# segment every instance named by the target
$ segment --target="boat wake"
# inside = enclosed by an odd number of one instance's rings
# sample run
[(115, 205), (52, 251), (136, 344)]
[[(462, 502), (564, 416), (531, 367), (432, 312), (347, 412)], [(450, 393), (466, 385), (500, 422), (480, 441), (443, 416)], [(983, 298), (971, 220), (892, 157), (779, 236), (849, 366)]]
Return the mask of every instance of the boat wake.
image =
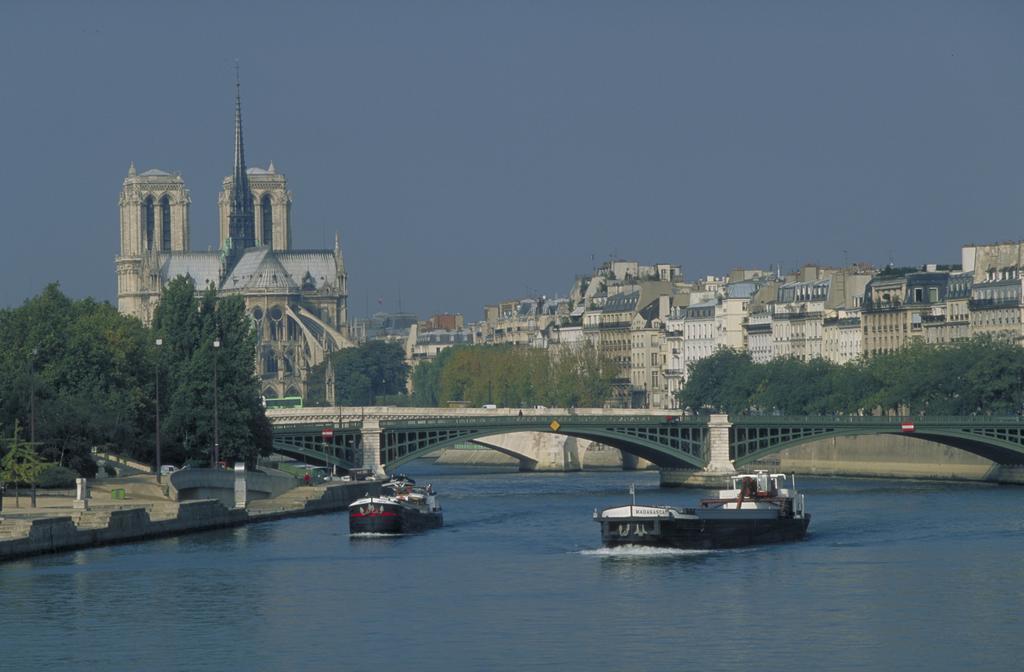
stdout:
[(350, 533), (349, 538), (362, 538), (366, 539), (381, 538), (394, 538), (401, 537), (406, 535), (402, 533), (388, 533), (366, 532), (359, 532), (355, 533)]
[(698, 556), (710, 554), (715, 551), (702, 549), (683, 549), (663, 547), (657, 547), (634, 545), (625, 545), (613, 547), (604, 547), (596, 549), (587, 549), (577, 552), (582, 555), (605, 557), (622, 557), (626, 558), (633, 557), (639, 558), (677, 556)]

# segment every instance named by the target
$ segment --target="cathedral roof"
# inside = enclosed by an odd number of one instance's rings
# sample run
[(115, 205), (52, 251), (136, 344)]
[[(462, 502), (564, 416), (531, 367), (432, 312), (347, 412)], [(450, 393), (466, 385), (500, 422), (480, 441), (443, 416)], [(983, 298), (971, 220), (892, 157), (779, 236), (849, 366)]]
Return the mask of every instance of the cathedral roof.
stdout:
[(293, 292), (299, 290), (299, 285), (286, 269), (279, 261), (276, 254), (268, 247), (248, 248), (224, 281), (223, 288), (228, 290), (245, 289), (257, 289)]
[(140, 177), (153, 176), (170, 177), (173, 175), (171, 173), (158, 169), (149, 169), (139, 174)]
[(161, 278), (166, 282), (178, 276), (191, 276), (197, 288), (204, 289), (212, 282), (215, 287), (219, 286), (220, 278), (220, 257), (218, 252), (173, 252), (160, 254), (160, 270)]
[(338, 268), (336, 258), (333, 252), (329, 250), (299, 250), (297, 251), (279, 252), (275, 253), (281, 264), (295, 281), (303, 289), (323, 289), (325, 285), (335, 285)]

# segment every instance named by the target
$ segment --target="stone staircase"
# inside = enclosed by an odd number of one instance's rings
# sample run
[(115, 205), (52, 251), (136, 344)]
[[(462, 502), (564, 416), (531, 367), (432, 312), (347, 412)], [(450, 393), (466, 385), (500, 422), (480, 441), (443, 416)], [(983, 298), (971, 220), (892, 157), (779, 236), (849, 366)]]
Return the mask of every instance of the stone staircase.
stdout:
[(94, 529), (105, 528), (109, 525), (111, 514), (111, 510), (90, 510), (77, 512), (71, 516), (73, 522), (78, 529)]
[(5, 540), (27, 537), (32, 527), (32, 521), (24, 519), (5, 519), (0, 521), (0, 541)]
[(308, 503), (312, 501), (318, 501), (323, 497), (325, 489), (321, 486), (306, 487), (302, 486), (294, 489), (278, 497), (271, 499), (256, 500), (248, 503), (247, 509), (254, 513), (299, 508), (306, 508)]

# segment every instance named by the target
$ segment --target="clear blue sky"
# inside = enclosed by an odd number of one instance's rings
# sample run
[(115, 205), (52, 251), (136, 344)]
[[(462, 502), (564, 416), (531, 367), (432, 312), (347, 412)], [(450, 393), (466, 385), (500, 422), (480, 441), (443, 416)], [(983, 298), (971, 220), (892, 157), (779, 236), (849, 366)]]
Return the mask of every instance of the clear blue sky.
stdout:
[(483, 303), (524, 295), (566, 293), (574, 276), (611, 256), (680, 264), (689, 278), (739, 267), (858, 261), (905, 264), (957, 262), (960, 244), (1024, 238), (1024, 2), (640, 2), (159, 2), (5, 2), (0, 3), (0, 211), (5, 243), (0, 250), (0, 305), (16, 305), (55, 280), (71, 295), (114, 300), (119, 190), (129, 164), (180, 171), (192, 193), (192, 246), (197, 250), (216, 245), (216, 195), (231, 166), (235, 58), (240, 60), (248, 164), (275, 162), (294, 192), (293, 234), (296, 247), (328, 247), (340, 231), (350, 277), (352, 315), (382, 307), (417, 312), (459, 311), (479, 320)]

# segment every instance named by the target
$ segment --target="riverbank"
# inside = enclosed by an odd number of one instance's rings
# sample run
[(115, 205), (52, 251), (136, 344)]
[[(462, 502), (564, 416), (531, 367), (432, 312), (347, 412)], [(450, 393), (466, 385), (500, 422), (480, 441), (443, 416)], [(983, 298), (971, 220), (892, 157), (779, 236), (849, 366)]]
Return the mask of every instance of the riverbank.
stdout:
[(358, 481), (299, 487), (277, 497), (258, 500), (241, 509), (229, 508), (216, 499), (204, 499), (178, 502), (169, 501), (147, 483), (139, 482), (128, 500), (122, 503), (93, 502), (88, 510), (77, 510), (71, 497), (38, 497), (37, 508), (29, 508), (29, 497), (21, 496), (22, 508), (12, 508), (14, 497), (4, 497), (4, 510), (0, 515), (0, 562), (25, 557), (197, 532), (212, 529), (238, 526), (290, 517), (311, 515), (344, 510), (350, 502), (366, 493), (379, 494), (379, 483), (374, 481)]

